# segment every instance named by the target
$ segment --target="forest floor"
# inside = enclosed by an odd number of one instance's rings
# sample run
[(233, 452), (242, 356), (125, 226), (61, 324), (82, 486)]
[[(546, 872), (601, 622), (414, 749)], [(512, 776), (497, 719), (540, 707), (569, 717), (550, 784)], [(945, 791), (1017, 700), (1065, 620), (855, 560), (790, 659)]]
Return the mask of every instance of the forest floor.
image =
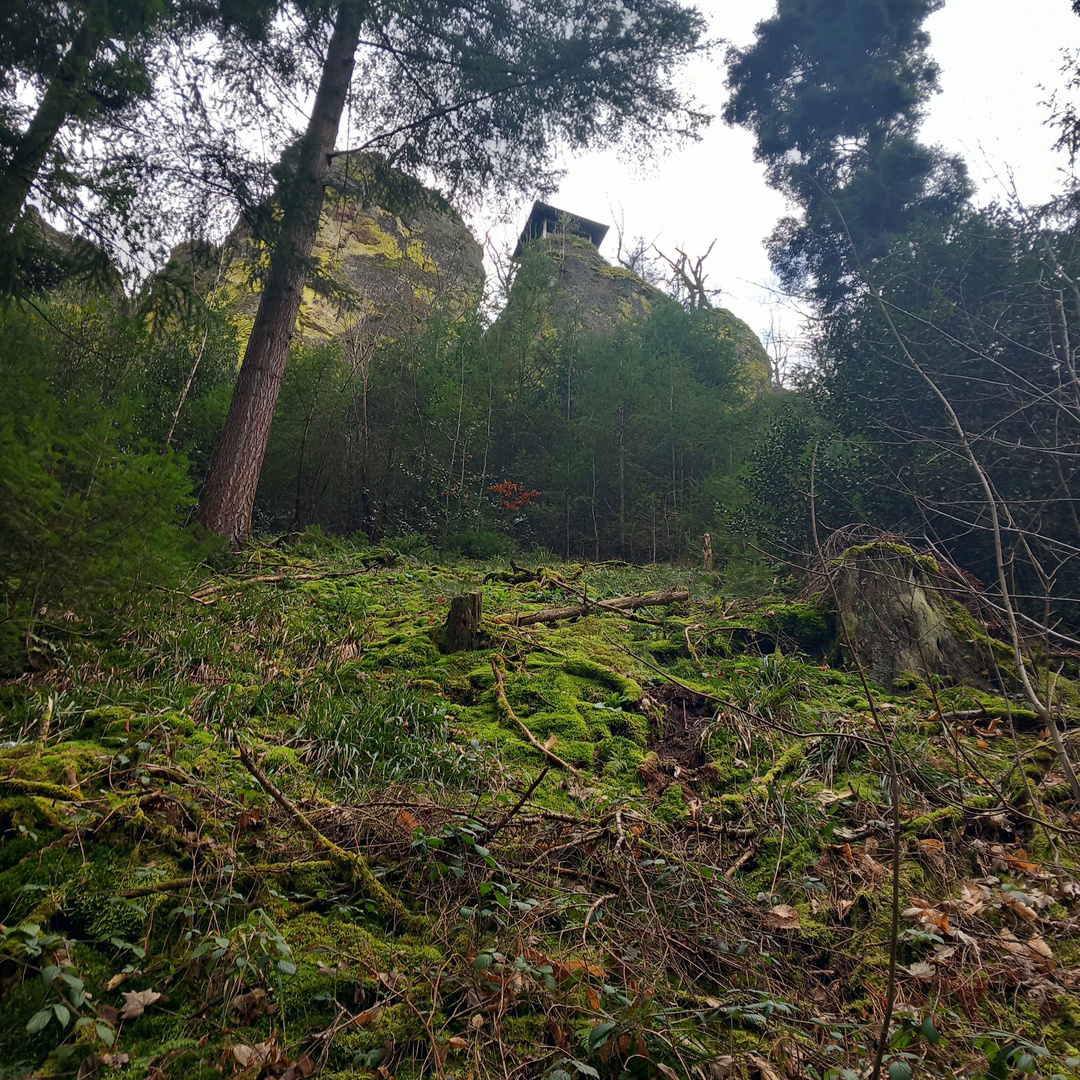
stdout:
[[(979, 689), (909, 680), (906, 688), (865, 688), (856, 673), (830, 665), (830, 619), (793, 595), (737, 600), (719, 594), (713, 575), (670, 567), (556, 566), (525, 580), (475, 564), (447, 568), (342, 549), (252, 547), (239, 564), (187, 594), (171, 594), (121, 637), (87, 636), (0, 691), (0, 1078), (334, 1077), (783, 1079), (869, 1077), (888, 993), (896, 858), (899, 876), (894, 1018), (881, 1076), (1080, 1077), (1080, 820), (1034, 714)], [(483, 590), (482, 647), (445, 656), (436, 645), (451, 597)], [(689, 593), (675, 603), (523, 625), (497, 618), (653, 591)], [(901, 829), (892, 822), (886, 742), (896, 753)]]

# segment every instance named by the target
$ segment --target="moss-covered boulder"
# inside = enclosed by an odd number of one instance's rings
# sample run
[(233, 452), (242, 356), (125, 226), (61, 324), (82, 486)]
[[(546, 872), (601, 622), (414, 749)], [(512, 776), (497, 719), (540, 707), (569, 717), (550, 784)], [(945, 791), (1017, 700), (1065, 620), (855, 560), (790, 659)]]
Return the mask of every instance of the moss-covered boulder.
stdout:
[(947, 582), (935, 560), (904, 545), (890, 542), (875, 542), (848, 548), (833, 565), (839, 612), (848, 640), (869, 678), (886, 687), (910, 677), (946, 676), (957, 682), (981, 682), (987, 665), (977, 634), (971, 632), (975, 622), (956, 600), (946, 594)]
[[(299, 335), (310, 343), (338, 339), (358, 357), (376, 340), (413, 335), (435, 312), (453, 318), (475, 310), (484, 284), (483, 250), (456, 210), (437, 192), (388, 165), (377, 154), (349, 152), (335, 156), (312, 257), (312, 267), (297, 324)], [(241, 221), (226, 241), (226, 251), (176, 249), (173, 262), (197, 260), (196, 279), (201, 288), (223, 290), (240, 329), (242, 350), (258, 307), (261, 279), (268, 265), (269, 247), (254, 241), (252, 227)]]

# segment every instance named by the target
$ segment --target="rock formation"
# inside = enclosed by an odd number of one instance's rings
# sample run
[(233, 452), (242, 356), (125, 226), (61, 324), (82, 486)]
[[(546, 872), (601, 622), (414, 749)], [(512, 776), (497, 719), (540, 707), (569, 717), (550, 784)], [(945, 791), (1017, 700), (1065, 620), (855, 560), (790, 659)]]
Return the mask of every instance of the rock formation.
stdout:
[(868, 678), (886, 687), (913, 676), (923, 679), (942, 674), (957, 682), (981, 682), (988, 662), (983, 645), (990, 641), (960, 603), (948, 595), (949, 583), (932, 557), (918, 554), (902, 544), (880, 541), (848, 548), (833, 565), (839, 610), (844, 630)]
[[(559, 232), (528, 241), (524, 249), (522, 267), (511, 291), (506, 311), (500, 316), (499, 323), (506, 323), (513, 314), (513, 307), (528, 292), (528, 303), (543, 310), (546, 325), (541, 332), (579, 331), (598, 332), (612, 331), (618, 324), (646, 317), (657, 304), (673, 303), (662, 291), (627, 268), (611, 265), (589, 238), (569, 232)], [(717, 339), (735, 341), (736, 356), (750, 384), (764, 390), (769, 386), (769, 357), (753, 329), (724, 308), (714, 308), (708, 311)]]
[[(339, 339), (356, 352), (380, 339), (407, 336), (423, 326), (435, 311), (457, 317), (476, 308), (484, 283), (483, 250), (457, 212), (441, 195), (368, 153), (347, 153), (336, 156), (324, 203), (321, 226), (312, 255), (314, 268), (298, 320), (298, 333), (308, 342)], [(259, 277), (266, 264), (266, 253), (252, 238), (252, 229), (241, 222), (227, 240), (221, 277), (236, 320), (243, 330), (249, 330), (259, 303)], [(211, 287), (218, 270), (217, 254), (199, 272), (200, 287)]]

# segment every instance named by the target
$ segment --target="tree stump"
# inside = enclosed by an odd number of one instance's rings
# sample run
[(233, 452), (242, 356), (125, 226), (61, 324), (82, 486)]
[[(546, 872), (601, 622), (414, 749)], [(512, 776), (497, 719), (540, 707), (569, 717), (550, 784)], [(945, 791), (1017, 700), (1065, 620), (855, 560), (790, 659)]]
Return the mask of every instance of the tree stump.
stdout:
[(442, 639), (443, 652), (448, 653), (471, 650), (478, 648), (482, 611), (482, 591), (476, 591), (453, 596), (443, 630)]

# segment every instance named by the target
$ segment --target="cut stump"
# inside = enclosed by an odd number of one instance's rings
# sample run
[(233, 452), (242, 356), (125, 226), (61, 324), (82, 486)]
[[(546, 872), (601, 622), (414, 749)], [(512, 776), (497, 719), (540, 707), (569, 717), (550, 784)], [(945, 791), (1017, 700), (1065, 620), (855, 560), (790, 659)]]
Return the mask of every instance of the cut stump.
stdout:
[(482, 614), (482, 592), (476, 591), (457, 595), (452, 597), (442, 636), (442, 649), (447, 654), (477, 649), (480, 644), (480, 629)]

